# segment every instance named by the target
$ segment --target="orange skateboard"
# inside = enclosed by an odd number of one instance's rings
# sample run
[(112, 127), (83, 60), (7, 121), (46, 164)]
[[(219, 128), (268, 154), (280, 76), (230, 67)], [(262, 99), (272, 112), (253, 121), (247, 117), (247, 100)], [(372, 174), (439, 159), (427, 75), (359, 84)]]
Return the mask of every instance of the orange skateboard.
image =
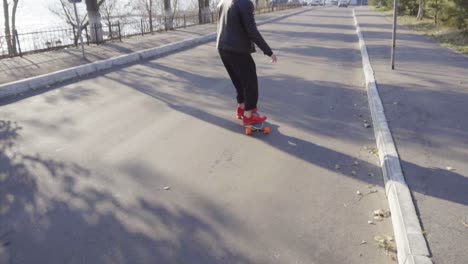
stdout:
[(270, 127), (266, 126), (264, 126), (264, 122), (260, 123), (259, 123), (252, 125), (244, 126), (245, 130), (245, 134), (248, 135), (252, 135), (253, 132), (262, 132), (265, 134), (269, 134), (270, 132)]

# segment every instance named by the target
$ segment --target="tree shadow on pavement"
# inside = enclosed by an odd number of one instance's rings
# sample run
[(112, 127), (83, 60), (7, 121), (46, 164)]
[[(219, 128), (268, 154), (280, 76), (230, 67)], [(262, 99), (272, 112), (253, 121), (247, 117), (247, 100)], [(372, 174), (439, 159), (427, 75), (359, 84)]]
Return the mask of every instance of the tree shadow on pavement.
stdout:
[[(392, 38), (387, 25), (362, 24), (361, 26), (367, 45), (367, 49), (376, 74), (380, 96), (384, 105), (386, 115), (397, 146), (401, 146), (400, 156), (406, 180), (412, 191), (464, 205), (468, 205), (468, 174), (459, 172), (451, 171), (444, 168), (424, 167), (408, 161), (417, 159), (408, 156), (404, 150), (409, 144), (427, 151), (441, 150), (440, 154), (451, 160), (464, 163), (468, 157), (464, 147), (467, 143), (464, 139), (468, 138), (468, 123), (466, 118), (460, 118), (459, 113), (465, 112), (468, 99), (467, 84), (463, 78), (467, 74), (468, 58), (444, 48), (442, 50), (436, 42), (426, 37), (413, 34), (401, 34), (396, 53), (396, 71), (383, 68), (383, 60), (389, 61), (390, 55), (390, 45), (381, 45), (381, 38)], [(372, 31), (374, 27), (381, 31)]]
[[(268, 87), (261, 91), (263, 99), (263, 108), (269, 113), (272, 118), (293, 127), (306, 131), (329, 137), (363, 143), (373, 141), (362, 126), (362, 119), (367, 117), (368, 107), (365, 93), (357, 93), (358, 89), (331, 82), (311, 82), (295, 77), (283, 75), (261, 77), (261, 86)], [(229, 81), (211, 77), (202, 73), (199, 75), (179, 68), (175, 69), (156, 62), (147, 62), (142, 66), (153, 69), (146, 72), (141, 69), (128, 69), (117, 78), (106, 76), (111, 79), (166, 103), (172, 109), (182, 112), (195, 118), (235, 132), (242, 132), (238, 123), (212, 113), (209, 110), (218, 106), (204, 104), (203, 97), (226, 107), (226, 103), (233, 100), (232, 88)], [(382, 179), (376, 179), (368, 176), (369, 172), (375, 173), (380, 171), (380, 167), (358, 158), (300, 138), (288, 135), (281, 131), (280, 127), (273, 122), (269, 124), (273, 132), (262, 140), (273, 147), (286, 153), (328, 170), (335, 170), (335, 164), (352, 164), (357, 159), (362, 165), (357, 177), (349, 171), (339, 173), (373, 184), (383, 185)], [(174, 87), (174, 92), (163, 91), (152, 84), (155, 80), (161, 80), (161, 76), (152, 76), (146, 75), (155, 70), (168, 73), (172, 76), (177, 76), (180, 85), (180, 79), (184, 80), (182, 86)], [(468, 204), (465, 194), (458, 193), (454, 196), (439, 192), (435, 189), (425, 189), (420, 186), (414, 186), (413, 191), (458, 203)], [(444, 177), (451, 179), (444, 182), (438, 187), (448, 190), (462, 191), (461, 186), (468, 186), (468, 179), (455, 172), (446, 172)], [(287, 92), (293, 101), (300, 100), (296, 105), (288, 101), (281, 100), (285, 95), (284, 87), (290, 87)], [(428, 170), (412, 163), (411, 167), (423, 171)], [(338, 94), (343, 101), (334, 101)], [(166, 76), (168, 83), (175, 80)], [(160, 86), (170, 85), (160, 81)], [(226, 111), (233, 111), (227, 106)], [(330, 111), (330, 105), (335, 109)], [(287, 119), (283, 113), (288, 113)], [(197, 64), (196, 59), (191, 62)], [(310, 104), (300, 103), (306, 101)]]
[[(351, 170), (344, 170), (340, 173), (373, 184), (383, 186), (382, 178), (376, 177), (369, 177), (369, 172), (375, 175), (379, 174), (380, 168), (375, 165), (363, 160), (356, 156), (351, 156), (305, 140), (282, 133), (280, 127), (271, 122), (267, 122), (273, 131), (268, 137), (262, 138), (265, 142), (279, 150), (313, 164), (328, 170), (336, 170), (335, 165), (340, 163), (343, 167), (352, 166), (357, 159), (360, 165), (355, 176)], [(215, 91), (210, 91), (208, 88), (203, 91), (194, 91), (202, 88), (190, 87), (190, 91), (198, 95), (194, 97), (192, 102), (185, 101), (185, 97), (178, 95), (162, 92), (153, 86), (139, 82), (138, 84), (122, 81), (126, 79), (135, 79), (133, 78), (112, 79), (120, 82), (136, 90), (165, 103), (173, 109), (203, 121), (231, 131), (235, 133), (243, 133), (243, 129), (239, 127), (239, 122), (215, 115), (209, 112), (210, 107), (200, 103), (198, 107), (192, 105), (193, 101), (197, 101), (197, 97), (210, 95), (218, 98), (217, 100), (224, 101), (228, 98), (232, 101), (232, 97), (222, 95), (229, 89), (234, 89), (227, 86), (225, 90)], [(281, 120), (294, 127), (298, 127), (305, 130), (312, 130), (333, 137), (340, 138), (340, 136), (344, 136), (365, 141), (362, 137), (362, 134), (353, 129), (347, 130), (347, 133), (337, 132), (342, 130), (336, 127), (340, 122), (338, 119), (333, 125), (324, 118), (320, 121), (313, 118), (305, 122), (302, 116), (295, 119)], [(265, 105), (266, 112), (270, 112), (274, 115), (282, 111), (289, 111), (284, 108), (290, 107), (286, 104), (277, 104), (270, 102), (278, 112), (275, 112), (271, 106)], [(174, 69), (179, 77), (187, 77), (187, 73), (181, 75), (179, 70)], [(152, 66), (157, 69), (165, 69), (164, 65)], [(308, 112), (313, 117), (313, 112)], [(332, 132), (334, 125), (336, 130)], [(314, 113), (318, 115), (321, 113)]]
[[(152, 69), (146, 72), (142, 69), (126, 70), (117, 77), (106, 76), (111, 79), (163, 102), (173, 109), (209, 123), (237, 133), (243, 133), (238, 122), (224, 118), (209, 112), (218, 105), (205, 104), (204, 98), (210, 98), (210, 101), (226, 106), (225, 102), (233, 101), (232, 87), (226, 79), (219, 79), (207, 76), (199, 75), (180, 69), (171, 68), (155, 62), (148, 62), (143, 65)], [(269, 102), (264, 104), (264, 109), (278, 120), (305, 131), (311, 131), (331, 137), (354, 140), (361, 142), (369, 142), (370, 139), (365, 137), (363, 132), (359, 132), (360, 121), (356, 121), (348, 128), (344, 128), (350, 124), (349, 116), (344, 118), (349, 120), (340, 119), (341, 114), (330, 110), (327, 102), (327, 108), (314, 113), (314, 108), (306, 109), (296, 108), (292, 105), (280, 100), (281, 96), (270, 90), (264, 90), (265, 96)], [(343, 173), (350, 177), (359, 178), (364, 181), (374, 184), (383, 185), (381, 178), (372, 178), (368, 176), (369, 173), (378, 174), (380, 169), (375, 165), (360, 159), (356, 156), (351, 156), (305, 140), (282, 133), (280, 128), (273, 123), (269, 123), (273, 130), (272, 134), (265, 138), (265, 142), (279, 150), (301, 159), (329, 170), (335, 170), (335, 164), (344, 164), (351, 165), (358, 159), (361, 165), (357, 176), (353, 175), (350, 170)], [(294, 97), (303, 100), (310, 100), (312, 107), (314, 101), (319, 102), (327, 97), (326, 93), (334, 93), (341, 92), (344, 98), (348, 92), (352, 96), (362, 97), (362, 95), (356, 94), (350, 89), (340, 88), (336, 83), (315, 83), (309, 95), (299, 94)], [(177, 92), (164, 91), (161, 86), (171, 85), (174, 80), (164, 74), (157, 76), (149, 76), (150, 71), (154, 74), (155, 70), (170, 73), (170, 76), (177, 76), (179, 83), (187, 83), (173, 89)], [(333, 100), (332, 105), (340, 111), (346, 112), (351, 110), (341, 102)], [(284, 90), (281, 86), (291, 83), (290, 79), (283, 77), (283, 81), (277, 78), (273, 82), (281, 83), (272, 89)], [(303, 114), (292, 114), (290, 118), (282, 119), (280, 113), (284, 111)], [(296, 79), (299, 83), (297, 87), (308, 87), (312, 84)], [(152, 82), (159, 79), (159, 87), (155, 87)], [(212, 82), (220, 85), (203, 85)], [(333, 115), (336, 119), (328, 119), (329, 115)], [(226, 111), (232, 110), (227, 106)], [(329, 112), (325, 114), (322, 110)], [(359, 104), (364, 105), (364, 101)], [(348, 102), (354, 108), (353, 104)]]
[[(302, 15), (305, 17), (309, 16), (310, 17), (323, 18), (321, 17), (326, 18), (334, 18), (341, 19), (345, 17), (342, 15), (331, 15), (315, 14), (309, 13), (306, 15)], [(349, 14), (350, 16), (351, 18), (351, 13)]]
[[(385, 83), (379, 83), (379, 90), (385, 108), (385, 112), (397, 146), (405, 146), (409, 145), (424, 146), (430, 149), (444, 150), (443, 155), (451, 160), (463, 163), (467, 161), (468, 155), (463, 146), (467, 145), (468, 131), (468, 124), (467, 119), (461, 118), (453, 113), (462, 113), (468, 99), (468, 93), (453, 89), (449, 90), (442, 90), (426, 89), (425, 85), (411, 83), (399, 85), (392, 85)], [(468, 177), (457, 172), (449, 171), (444, 168), (424, 167), (408, 162), (412, 157), (405, 156), (403, 151), (400, 156), (407, 183), (413, 191), (461, 204), (468, 205)], [(451, 86), (440, 79), (439, 87), (449, 87)], [(433, 82), (432, 79), (427, 81)]]
[[(76, 163), (63, 162), (37, 153), (29, 153), (21, 150), (20, 144), (22, 129), (21, 125), (7, 120), (0, 120), (0, 263), (48, 263), (52, 264), (71, 263), (207, 263), (252, 263), (254, 262), (228, 245), (219, 231), (245, 232), (232, 216), (225, 214), (225, 210), (212, 203), (202, 195), (180, 186), (181, 191), (189, 196), (193, 207), (182, 207), (172, 200), (171, 192), (158, 189), (166, 176), (162, 173), (153, 171), (140, 162), (136, 165), (131, 163), (120, 164), (118, 168), (120, 175), (106, 175), (86, 168)], [(125, 194), (135, 189), (118, 182), (126, 178), (133, 184), (140, 185), (138, 193)], [(143, 171), (151, 180), (151, 186), (143, 182), (138, 176)]]
[(334, 33), (326, 32), (289, 32), (282, 30), (261, 30), (265, 35), (270, 36), (276, 40), (281, 41), (289, 41), (293, 38), (311, 39), (316, 40), (321, 40), (325, 41), (330, 42), (336, 41), (341, 43), (344, 42), (357, 43), (358, 39), (356, 35), (352, 32), (348, 33), (342, 33), (338, 32)]
[[(384, 29), (389, 31), (392, 30), (393, 26), (390, 24), (377, 24), (363, 23), (359, 23), (359, 26), (362, 28), (369, 28)], [(358, 14), (358, 20), (359, 18), (360, 14), (359, 16)]]
[[(334, 24), (328, 24), (314, 23), (316, 24), (308, 23), (304, 23), (285, 21), (278, 21), (280, 22), (276, 22), (276, 24), (288, 26), (293, 26), (305, 28), (312, 28), (310, 27), (317, 28), (324, 28), (342, 30), (351, 30), (355, 31), (356, 29), (354, 25)], [(263, 34), (264, 30), (262, 30)]]

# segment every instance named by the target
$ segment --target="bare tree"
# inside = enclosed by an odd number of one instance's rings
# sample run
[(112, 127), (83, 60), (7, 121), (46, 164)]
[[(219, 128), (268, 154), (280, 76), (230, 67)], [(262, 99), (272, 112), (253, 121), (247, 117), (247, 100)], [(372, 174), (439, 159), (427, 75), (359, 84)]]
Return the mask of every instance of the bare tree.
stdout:
[[(86, 0), (87, 13), (80, 22), (81, 28), (82, 29), (90, 25), (90, 34), (89, 38), (93, 43), (97, 43), (102, 42), (103, 38), (102, 30), (101, 17), (99, 10), (100, 6), (105, 2), (110, 0)], [(59, 4), (59, 7), (55, 6), (49, 6), (49, 10), (53, 13), (60, 17), (64, 18), (68, 24), (72, 25), (73, 27), (78, 28), (75, 18), (73, 6), (68, 0), (58, 0)], [(77, 36), (81, 32), (77, 32)]]
[(179, 0), (172, 0), (172, 17), (174, 18), (176, 15), (179, 9)]
[(11, 12), (11, 26), (10, 23), (10, 11), (9, 6), (10, 4), (8, 0), (3, 0), (4, 18), (4, 23), (6, 43), (7, 43), (8, 54), (12, 55), (16, 55), (17, 54), (16, 43), (16, 37), (14, 33), (16, 29), (16, 13), (19, 0), (13, 0), (13, 4)]
[(98, 43), (102, 42), (103, 38), (102, 25), (101, 20), (101, 16), (99, 10), (100, 6), (102, 5), (105, 0), (85, 0), (86, 5), (87, 9), (89, 23), (91, 31), (90, 34), (91, 41), (94, 43)]
[(211, 15), (210, 4), (210, 0), (198, 0), (198, 9), (199, 23), (201, 24), (206, 23), (210, 23), (211, 21)]
[(217, 8), (217, 6), (220, 0), (211, 0), (210, 6), (211, 10), (216, 10)]
[(105, 0), (101, 6), (100, 7), (100, 11), (102, 15), (104, 22), (109, 29), (109, 34), (113, 33), (112, 32), (112, 23), (115, 23), (115, 20), (124, 20), (125, 17), (129, 16), (129, 12), (124, 12), (125, 8), (122, 4), (121, 0)]
[(417, 20), (422, 20), (424, 17), (424, 7), (425, 3), (424, 0), (419, 0), (419, 5), (417, 17)]
[(117, 16), (117, 0), (107, 0), (101, 5), (100, 9), (103, 16), (103, 18), (105, 22), (108, 26), (111, 25), (113, 16)]
[(74, 40), (74, 44), (77, 45), (79, 36), (84, 28), (88, 26), (89, 23), (87, 18), (87, 14), (80, 18), (79, 24), (77, 22), (75, 16), (73, 5), (67, 0), (59, 0), (59, 3), (54, 5), (49, 5), (48, 10), (53, 14), (65, 20), (66, 23), (72, 26), (75, 30)]
[(171, 0), (163, 0), (164, 2), (165, 23), (165, 28), (166, 30), (170, 30), (173, 29), (173, 11), (171, 5)]
[(189, 3), (189, 4), (186, 10), (184, 11), (194, 11), (198, 10), (198, 5), (199, 7), (198, 1), (200, 0), (191, 0)]
[(141, 16), (145, 17), (149, 18), (148, 19), (150, 30), (152, 32), (154, 31), (153, 20), (155, 19), (153, 19), (156, 15), (156, 10), (157, 4), (156, 0), (134, 0), (131, 4), (134, 10), (135, 11), (139, 12)]
[(4, 53), (4, 47), (3, 49), (5, 41), (5, 40), (4, 38), (0, 38), (0, 53), (1, 51), (0, 55), (4, 55), (5, 51)]

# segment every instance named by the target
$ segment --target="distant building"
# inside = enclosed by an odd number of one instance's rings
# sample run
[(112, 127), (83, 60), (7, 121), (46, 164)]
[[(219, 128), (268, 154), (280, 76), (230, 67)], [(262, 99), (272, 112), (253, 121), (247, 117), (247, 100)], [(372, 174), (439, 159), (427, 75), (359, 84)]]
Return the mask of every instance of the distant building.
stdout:
[(366, 5), (368, 4), (368, 0), (351, 0), (350, 3), (350, 5)]
[[(301, 2), (301, 0), (270, 0), (272, 1), (265, 0), (270, 3), (270, 5), (286, 4), (290, 3), (291, 4), (300, 4)], [(260, 1), (262, 0), (257, 0)]]

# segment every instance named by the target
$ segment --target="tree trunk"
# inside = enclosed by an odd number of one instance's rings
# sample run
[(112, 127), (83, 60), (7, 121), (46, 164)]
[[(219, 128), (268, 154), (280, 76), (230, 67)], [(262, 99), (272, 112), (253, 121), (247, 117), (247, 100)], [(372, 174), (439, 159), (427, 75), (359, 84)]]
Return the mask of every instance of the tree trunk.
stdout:
[(204, 8), (204, 12), (206, 15), (206, 23), (210, 23), (212, 19), (210, 5), (210, 0), (204, 0), (205, 2)]
[(7, 0), (3, 0), (4, 18), (5, 37), (7, 45), (8, 53), (10, 55), (14, 55), (13, 48), (11, 41), (12, 40), (11, 36), (9, 20), (9, 9), (8, 2)]
[(209, 0), (198, 0), (199, 4), (199, 22), (200, 24), (209, 23), (211, 22), (211, 11), (209, 5)]
[(19, 0), (15, 0), (14, 3), (12, 11), (12, 20), (11, 31), (13, 34), (12, 43), (12, 47), (15, 54), (16, 56), (17, 50), (18, 50), (16, 44), (17, 46), (17, 41), (15, 33), (16, 29), (16, 13)]
[(153, 0), (149, 0), (147, 3), (147, 8), (149, 23), (150, 31), (152, 34), (154, 30), (153, 23)]
[(164, 4), (165, 16), (166, 17), (165, 22), (165, 29), (168, 30), (172, 30), (173, 28), (173, 18), (172, 13), (171, 0), (164, 0)]
[(90, 28), (90, 34), (91, 42), (95, 43), (99, 43), (103, 41), (103, 33), (101, 20), (101, 16), (99, 12), (99, 6), (97, 2), (97, 0), (86, 0), (86, 3)]
[(419, 7), (417, 16), (417, 20), (422, 20), (424, 16), (424, 0), (419, 0)]
[(203, 0), (198, 0), (198, 5), (199, 9), (198, 7), (199, 24), (202, 24), (204, 20), (203, 19), (202, 13), (204, 2)]

